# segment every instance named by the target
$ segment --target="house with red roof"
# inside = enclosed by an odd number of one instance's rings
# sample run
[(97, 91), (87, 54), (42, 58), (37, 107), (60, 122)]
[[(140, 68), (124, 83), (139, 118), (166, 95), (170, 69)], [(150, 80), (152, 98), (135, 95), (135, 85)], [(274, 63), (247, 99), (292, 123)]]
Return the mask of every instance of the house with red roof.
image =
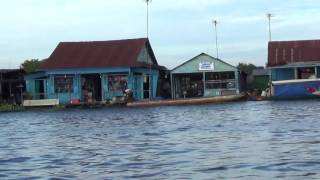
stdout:
[(158, 64), (149, 41), (146, 37), (139, 39), (132, 39), (108, 41), (76, 42), (60, 42), (51, 55), (43, 64), (37, 73), (25, 76), (27, 92), (31, 94), (34, 99), (59, 99), (60, 103), (89, 102), (110, 100), (116, 97), (123, 97), (124, 91), (128, 89), (132, 90), (133, 98), (137, 100), (147, 100), (156, 98), (159, 93), (157, 91), (160, 77), (162, 73), (166, 68)]
[(267, 65), (271, 72), (272, 96), (275, 98), (289, 98), (312, 97), (320, 97), (320, 40), (300, 40), (298, 41), (273, 41), (269, 42), (268, 49), (268, 63)]

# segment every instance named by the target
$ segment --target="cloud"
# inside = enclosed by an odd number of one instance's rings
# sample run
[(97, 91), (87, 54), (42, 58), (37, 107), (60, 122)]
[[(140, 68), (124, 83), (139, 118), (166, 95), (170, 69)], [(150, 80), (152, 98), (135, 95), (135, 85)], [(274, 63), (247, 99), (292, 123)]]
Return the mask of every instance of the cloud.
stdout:
[[(267, 0), (245, 0), (241, 1), (231, 0), (153, 0), (150, 6), (150, 36), (152, 45), (160, 64), (171, 66), (178, 60), (187, 60), (202, 52), (214, 52), (214, 30), (212, 24), (213, 18), (218, 20), (219, 45), (222, 56), (233, 62), (239, 59), (251, 58), (263, 65), (266, 60), (267, 24), (266, 12), (270, 12), (276, 15), (272, 20), (273, 35), (275, 39), (290, 39), (315, 38), (319, 36), (320, 26), (319, 11), (320, 5), (317, 0), (293, 0), (289, 1)], [(133, 38), (146, 36), (146, 4), (141, 0), (56, 0), (52, 1), (34, 0), (12, 0), (3, 2), (0, 7), (0, 23), (3, 25), (0, 30), (0, 67), (5, 67), (5, 64), (18, 64), (26, 58), (44, 58), (48, 57), (59, 41), (77, 41)]]

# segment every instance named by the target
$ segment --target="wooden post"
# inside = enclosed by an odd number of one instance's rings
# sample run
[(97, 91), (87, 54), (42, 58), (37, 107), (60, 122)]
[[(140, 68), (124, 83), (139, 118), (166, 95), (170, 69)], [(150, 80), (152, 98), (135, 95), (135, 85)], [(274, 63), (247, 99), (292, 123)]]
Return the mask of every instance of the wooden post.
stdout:
[(295, 79), (298, 79), (298, 73), (297, 68), (294, 68), (294, 71)]
[(203, 92), (203, 97), (205, 97), (206, 87), (205, 73), (204, 71), (203, 74), (203, 89), (204, 87)]
[(234, 71), (235, 79), (235, 85), (236, 93), (239, 94), (240, 94), (240, 90), (241, 92), (240, 88), (241, 90), (240, 85), (240, 80), (241, 78), (239, 74), (239, 73), (238, 69), (237, 71)]
[(175, 99), (175, 89), (174, 91), (175, 87), (174, 89), (175, 86), (173, 81), (173, 77), (172, 73), (170, 73), (170, 77), (171, 89), (171, 98), (174, 99)]
[(315, 79), (319, 78), (318, 77), (318, 70), (317, 66), (313, 67), (315, 68)]
[(2, 100), (2, 73), (0, 73), (0, 103)]

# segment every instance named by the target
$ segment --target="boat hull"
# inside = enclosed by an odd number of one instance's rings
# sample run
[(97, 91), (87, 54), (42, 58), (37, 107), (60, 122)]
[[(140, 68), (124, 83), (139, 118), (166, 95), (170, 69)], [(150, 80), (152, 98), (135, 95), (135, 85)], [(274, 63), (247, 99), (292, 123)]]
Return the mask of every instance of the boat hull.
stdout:
[(320, 80), (310, 80), (306, 81), (294, 81), (277, 83), (273, 83), (273, 96), (272, 94), (273, 99), (295, 99), (300, 98), (298, 99), (305, 98), (319, 98), (320, 96)]
[(243, 95), (232, 95), (228, 96), (221, 96), (204, 98), (186, 99), (168, 100), (158, 101), (138, 102), (133, 102), (127, 103), (127, 106), (130, 107), (143, 107), (162, 106), (172, 106), (191, 105), (196, 105), (214, 103), (230, 102), (244, 100), (247, 98)]

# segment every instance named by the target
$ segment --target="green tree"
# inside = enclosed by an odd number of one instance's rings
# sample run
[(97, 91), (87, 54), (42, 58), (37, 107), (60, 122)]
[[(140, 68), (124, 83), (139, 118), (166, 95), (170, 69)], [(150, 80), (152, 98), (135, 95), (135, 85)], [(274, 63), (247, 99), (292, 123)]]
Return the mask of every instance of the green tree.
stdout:
[(25, 60), (21, 65), (21, 67), (25, 72), (30, 73), (34, 72), (38, 69), (39, 69), (44, 60), (32, 59), (28, 60)]
[(258, 67), (253, 64), (249, 63), (239, 63), (237, 67), (238, 69), (244, 72), (248, 75), (251, 75), (253, 71), (253, 70), (257, 68)]

